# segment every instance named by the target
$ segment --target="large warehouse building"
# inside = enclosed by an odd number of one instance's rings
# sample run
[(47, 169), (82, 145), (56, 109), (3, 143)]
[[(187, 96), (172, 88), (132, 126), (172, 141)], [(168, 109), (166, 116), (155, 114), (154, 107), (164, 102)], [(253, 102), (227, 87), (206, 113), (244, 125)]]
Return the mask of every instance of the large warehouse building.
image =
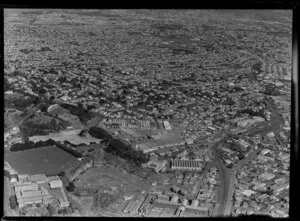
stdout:
[(203, 163), (199, 161), (187, 160), (171, 160), (171, 169), (178, 170), (194, 170), (199, 171), (197, 170), (202, 170), (204, 165), (203, 164)]

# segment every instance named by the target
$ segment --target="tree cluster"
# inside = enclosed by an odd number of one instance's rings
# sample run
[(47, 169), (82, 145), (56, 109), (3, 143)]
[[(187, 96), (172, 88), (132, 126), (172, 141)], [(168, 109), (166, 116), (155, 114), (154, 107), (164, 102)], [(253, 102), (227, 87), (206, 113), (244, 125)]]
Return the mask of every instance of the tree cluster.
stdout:
[(231, 98), (226, 97), (228, 98), (224, 99), (226, 100), (222, 102), (223, 105), (227, 105), (231, 106), (235, 104), (234, 100)]
[(55, 207), (49, 204), (47, 207), (46, 207), (49, 213), (49, 216), (52, 216), (56, 214), (56, 210)]
[(138, 167), (142, 166), (140, 165), (149, 161), (148, 157), (140, 151), (135, 150), (129, 145), (121, 141), (122, 140), (114, 139), (109, 133), (103, 129), (98, 127), (91, 127), (88, 132), (92, 136), (96, 138), (104, 140), (105, 142), (109, 142), (109, 146), (105, 149), (107, 153), (112, 153), (110, 154), (116, 155), (122, 158), (132, 162)]
[(261, 92), (267, 95), (274, 96), (280, 96), (281, 94), (279, 90), (280, 89), (276, 87), (278, 86), (272, 84), (270, 84), (266, 86), (265, 87), (264, 91)]
[(135, 163), (135, 165), (139, 167), (144, 163), (148, 162), (149, 160), (149, 158), (144, 154), (140, 151), (134, 150), (130, 145), (126, 144), (120, 140), (116, 139), (112, 139), (109, 144), (107, 148), (106, 149), (105, 148), (106, 152), (111, 153), (118, 156), (122, 158), (130, 161), (134, 163)]
[(38, 98), (30, 97), (25, 98), (25, 96), (21, 94), (15, 94), (13, 95), (12, 95), (7, 98), (5, 98), (5, 107), (11, 107), (16, 109), (22, 111), (33, 104), (36, 104)]
[(75, 186), (73, 182), (69, 182), (68, 187), (67, 185), (66, 189), (68, 192), (73, 192), (75, 190)]
[(73, 210), (71, 209), (73, 208), (68, 207), (61, 209), (60, 208), (57, 212), (58, 214), (69, 215), (67, 214), (72, 214)]
[(117, 200), (117, 196), (108, 194), (106, 193), (99, 193), (95, 195), (93, 204), (92, 209), (94, 211), (99, 211), (99, 209), (104, 209), (108, 207), (114, 202)]
[(104, 141), (108, 141), (112, 139), (113, 139), (112, 135), (111, 135), (106, 131), (102, 128), (98, 127), (91, 127), (88, 132), (90, 135), (96, 138), (101, 139)]
[(20, 49), (20, 53), (21, 52), (25, 54), (28, 54), (32, 52), (34, 52), (34, 50), (32, 49), (25, 48), (27, 49)]
[(31, 149), (38, 148), (42, 147), (55, 145), (55, 141), (51, 139), (49, 139), (45, 141), (40, 141), (35, 143), (31, 141), (30, 141), (23, 143), (17, 143), (12, 145), (10, 150), (13, 151), (21, 151)]
[(76, 157), (80, 158), (81, 157), (84, 155), (80, 152), (76, 150), (65, 145), (58, 142), (55, 142), (55, 145), (60, 148)]
[(247, 114), (249, 114), (251, 116), (256, 116), (260, 117), (265, 118), (265, 115), (263, 110), (255, 111), (251, 109), (247, 108), (248, 109), (239, 110), (237, 111), (237, 115), (244, 114), (242, 113)]
[(94, 113), (91, 112), (82, 107), (78, 106), (76, 106), (69, 104), (61, 104), (61, 107), (66, 109), (70, 111), (71, 114), (78, 116), (78, 117), (82, 122), (86, 122), (90, 120), (95, 116)]
[(16, 209), (18, 207), (17, 204), (16, 195), (13, 195), (9, 197), (9, 200), (10, 206), (12, 209)]
[(50, 119), (52, 120), (48, 123), (42, 124), (38, 124), (33, 122), (29, 120), (26, 120), (20, 127), (21, 131), (27, 136), (42, 135), (47, 135), (49, 132), (54, 131), (58, 131), (65, 128), (68, 124), (67, 122), (63, 121), (58, 121), (54, 119)]
[(4, 91), (7, 91), (12, 90), (12, 85), (8, 82), (7, 78), (4, 78)]

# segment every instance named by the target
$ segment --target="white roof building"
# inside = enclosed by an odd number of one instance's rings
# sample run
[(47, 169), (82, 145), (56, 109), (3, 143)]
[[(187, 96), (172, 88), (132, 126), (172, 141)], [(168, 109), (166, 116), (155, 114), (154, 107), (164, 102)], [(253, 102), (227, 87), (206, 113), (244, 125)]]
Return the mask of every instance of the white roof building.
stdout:
[(257, 193), (253, 191), (248, 189), (249, 190), (245, 190), (241, 193), (249, 197), (251, 195)]
[(165, 130), (171, 130), (172, 129), (170, 123), (167, 121), (163, 121), (163, 123)]
[(54, 180), (49, 182), (50, 188), (54, 189), (52, 188), (58, 188), (62, 187), (62, 181), (60, 180)]

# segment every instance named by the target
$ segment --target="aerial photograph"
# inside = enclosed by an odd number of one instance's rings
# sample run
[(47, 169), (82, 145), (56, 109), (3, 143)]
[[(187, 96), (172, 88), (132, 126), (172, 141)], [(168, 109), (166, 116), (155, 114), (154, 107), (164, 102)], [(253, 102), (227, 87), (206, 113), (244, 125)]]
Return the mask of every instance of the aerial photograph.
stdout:
[(4, 8), (4, 197), (3, 206), (4, 216), (83, 217), (235, 217), (257, 215), (272, 217), (289, 217), (290, 151), (292, 40), (292, 10), (192, 9), (58, 9)]

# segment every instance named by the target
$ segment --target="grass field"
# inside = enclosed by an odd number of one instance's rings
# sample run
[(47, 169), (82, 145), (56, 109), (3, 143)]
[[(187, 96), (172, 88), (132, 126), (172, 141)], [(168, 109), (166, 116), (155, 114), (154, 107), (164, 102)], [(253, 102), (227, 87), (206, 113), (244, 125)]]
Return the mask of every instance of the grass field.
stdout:
[(137, 192), (141, 192), (142, 190), (146, 190), (150, 188), (150, 184), (146, 181), (139, 177), (129, 174), (125, 173), (120, 170), (113, 168), (98, 167), (96, 168), (92, 168), (88, 170), (83, 174), (79, 176), (75, 183), (76, 186), (92, 188), (98, 189), (105, 188), (103, 189), (109, 188), (113, 186), (120, 188), (127, 194)]
[(57, 147), (43, 147), (43, 148), (27, 150), (18, 152), (13, 152), (5, 154), (4, 158), (18, 173), (23, 174), (36, 174), (43, 173), (47, 175), (53, 175), (57, 174), (62, 171), (69, 169), (71, 165), (77, 161), (77, 158)]

